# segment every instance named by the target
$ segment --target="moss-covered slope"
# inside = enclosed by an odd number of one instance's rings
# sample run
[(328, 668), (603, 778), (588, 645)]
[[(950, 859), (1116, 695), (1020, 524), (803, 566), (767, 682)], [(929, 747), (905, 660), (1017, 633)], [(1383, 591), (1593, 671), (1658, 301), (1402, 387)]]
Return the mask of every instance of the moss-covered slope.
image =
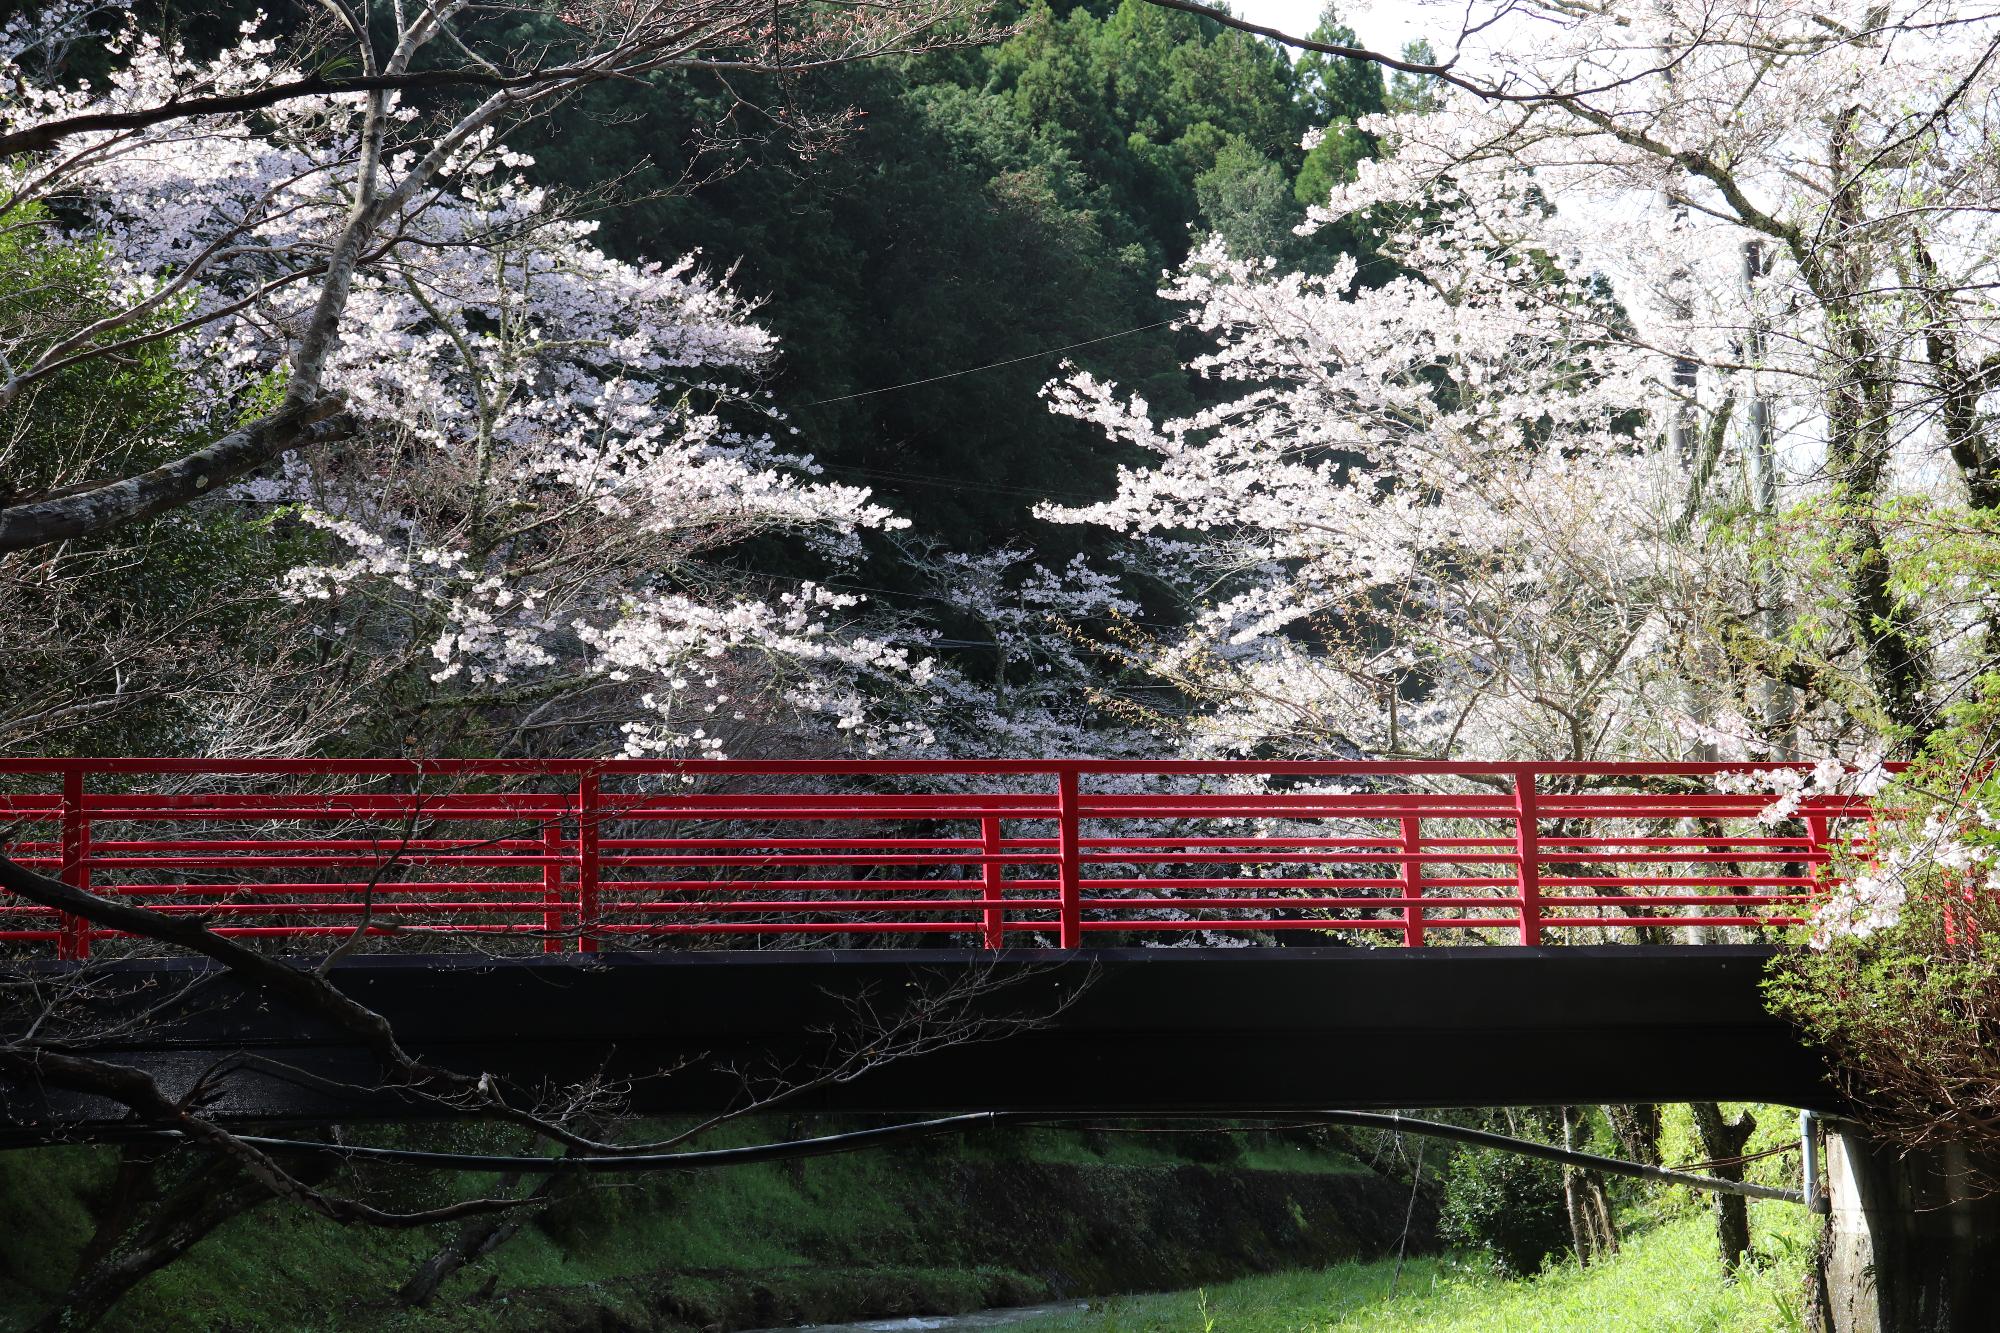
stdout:
[[(451, 1282), (427, 1311), (404, 1311), (391, 1297), (441, 1235), (338, 1228), (295, 1211), (267, 1208), (233, 1222), (137, 1291), (107, 1327), (116, 1330), (385, 1329), (736, 1329), (810, 1320), (942, 1312), (1068, 1296), (1175, 1287), (1377, 1254), (1397, 1244), (1411, 1200), (1407, 1186), (1372, 1174), (1338, 1153), (1283, 1138), (1094, 1136), (1041, 1130), (802, 1162), (610, 1182), (555, 1204), (500, 1250)], [(88, 1232), (93, 1196), (108, 1175), (109, 1155), (93, 1148), (0, 1154), (0, 1320), (24, 1325), (63, 1281)], [(1428, 1249), (1432, 1220), (1419, 1200), (1414, 1245)], [(407, 1179), (385, 1188), (417, 1190)]]

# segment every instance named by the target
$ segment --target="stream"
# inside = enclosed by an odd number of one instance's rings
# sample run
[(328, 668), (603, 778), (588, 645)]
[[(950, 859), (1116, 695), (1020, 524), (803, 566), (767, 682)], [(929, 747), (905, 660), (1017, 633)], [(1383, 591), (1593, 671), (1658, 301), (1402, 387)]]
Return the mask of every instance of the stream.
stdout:
[(1081, 1312), (1087, 1308), (1087, 1302), (1071, 1301), (1039, 1305), (986, 1310), (959, 1315), (912, 1316), (836, 1324), (817, 1324), (778, 1329), (758, 1330), (754, 1333), (935, 1333), (957, 1333), (962, 1330), (995, 1329), (1042, 1317)]

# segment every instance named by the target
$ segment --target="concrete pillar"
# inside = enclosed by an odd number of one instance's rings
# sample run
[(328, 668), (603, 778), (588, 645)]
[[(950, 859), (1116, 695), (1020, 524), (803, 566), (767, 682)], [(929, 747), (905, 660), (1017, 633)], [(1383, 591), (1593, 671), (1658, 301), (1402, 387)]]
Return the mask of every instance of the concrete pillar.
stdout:
[(1965, 1154), (1954, 1147), (1902, 1156), (1849, 1130), (1828, 1135), (1826, 1188), (1832, 1210), (1820, 1271), (1827, 1333), (1992, 1333), (2000, 1328), (2000, 1196), (1983, 1192), (1968, 1180)]

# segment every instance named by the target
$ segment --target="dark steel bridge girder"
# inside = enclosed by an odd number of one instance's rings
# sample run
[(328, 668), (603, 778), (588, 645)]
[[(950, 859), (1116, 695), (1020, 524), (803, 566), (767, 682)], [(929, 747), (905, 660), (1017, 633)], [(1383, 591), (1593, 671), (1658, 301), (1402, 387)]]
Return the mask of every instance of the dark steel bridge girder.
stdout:
[[(630, 1084), (629, 1105), (642, 1112), (716, 1111), (743, 1099), (746, 1075), (764, 1088), (809, 1074), (853, 1028), (857, 1003), (894, 1015), (910, 996), (981, 978), (974, 1008), (1006, 1029), (1015, 1016), (1040, 1020), (992, 1039), (954, 1045), (816, 1090), (794, 1105), (822, 1110), (903, 1113), (990, 1109), (1101, 1113), (1241, 1113), (1298, 1109), (1750, 1100), (1838, 1110), (1819, 1055), (1762, 1006), (1759, 987), (1769, 949), (1733, 946), (1610, 947), (1216, 948), (982, 952), (955, 950), (728, 951), (503, 958), (359, 956), (336, 965), (339, 986), (389, 1019), (407, 1050), (457, 1069), (494, 1072), (527, 1089), (601, 1076)], [(438, 1113), (398, 1095), (360, 1045), (322, 1022), (246, 996), (235, 980), (202, 963), (176, 960), (97, 964), (110, 1010), (146, 1004), (162, 1015), (90, 1051), (148, 1069), (174, 1092), (223, 1061), (233, 1068), (211, 1113), (243, 1122), (329, 1123)], [(44, 1138), (52, 1122), (103, 1122), (113, 1110), (52, 1089), (0, 1082), (0, 1136)]]

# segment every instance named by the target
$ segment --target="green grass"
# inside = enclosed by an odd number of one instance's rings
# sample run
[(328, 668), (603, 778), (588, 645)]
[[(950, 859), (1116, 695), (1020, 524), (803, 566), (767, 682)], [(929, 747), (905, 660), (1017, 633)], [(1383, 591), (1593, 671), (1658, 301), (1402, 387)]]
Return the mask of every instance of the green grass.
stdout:
[(1022, 1333), (1450, 1333), (1791, 1333), (1804, 1327), (1800, 1313), (1808, 1245), (1814, 1219), (1796, 1206), (1753, 1204), (1753, 1230), (1761, 1251), (1758, 1261), (1733, 1280), (1725, 1275), (1714, 1253), (1713, 1226), (1705, 1211), (1684, 1212), (1630, 1238), (1615, 1260), (1585, 1270), (1571, 1263), (1552, 1267), (1533, 1280), (1510, 1282), (1477, 1267), (1448, 1259), (1411, 1260), (1396, 1277), (1395, 1262), (1343, 1264), (1322, 1271), (1285, 1273), (1224, 1284), (1201, 1291), (1110, 1299), (1081, 1314), (1021, 1324)]

